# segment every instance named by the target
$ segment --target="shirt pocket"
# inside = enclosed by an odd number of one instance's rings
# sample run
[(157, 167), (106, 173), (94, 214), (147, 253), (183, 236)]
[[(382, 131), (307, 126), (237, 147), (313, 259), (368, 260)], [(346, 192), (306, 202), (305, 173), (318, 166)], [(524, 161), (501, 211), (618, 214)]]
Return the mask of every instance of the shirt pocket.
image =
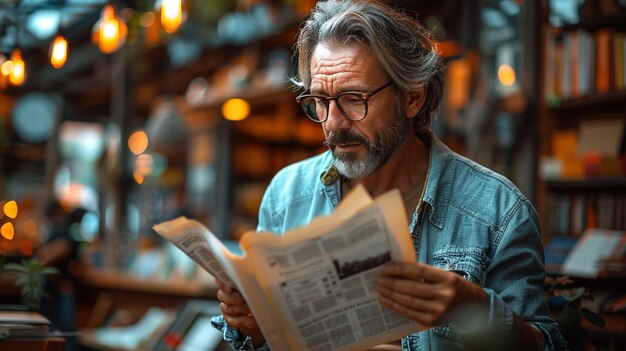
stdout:
[(483, 249), (475, 247), (462, 248), (460, 247), (449, 247), (434, 252), (432, 259), (432, 265), (436, 267), (457, 273), (466, 279), (483, 287), (485, 281), (486, 275), (485, 271), (490, 261)]
[[(462, 276), (466, 279), (482, 287), (484, 286), (486, 274), (485, 273), (486, 268), (490, 261), (483, 249), (475, 247), (464, 248), (456, 247), (449, 247), (434, 252), (432, 259), (432, 265), (439, 268), (454, 272)], [(445, 325), (433, 328), (433, 334), (438, 337), (461, 344), (464, 342), (464, 335), (455, 327), (451, 325)]]

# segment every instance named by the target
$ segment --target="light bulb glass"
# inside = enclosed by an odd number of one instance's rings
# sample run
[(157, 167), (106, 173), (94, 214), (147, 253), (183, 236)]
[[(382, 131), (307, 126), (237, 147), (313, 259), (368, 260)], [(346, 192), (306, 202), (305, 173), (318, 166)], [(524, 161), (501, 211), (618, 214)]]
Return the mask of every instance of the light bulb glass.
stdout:
[(176, 32), (182, 23), (183, 17), (182, 0), (163, 0), (161, 7), (161, 24), (165, 31), (170, 34)]
[(0, 67), (0, 72), (3, 76), (8, 77), (11, 73), (13, 69), (13, 62), (10, 60), (6, 60)]
[(14, 49), (11, 56), (11, 60), (13, 63), (13, 67), (9, 76), (9, 80), (14, 86), (19, 86), (25, 83), (26, 77), (26, 67), (25, 63), (22, 58), (21, 53), (19, 49)]
[(125, 43), (127, 34), (127, 27), (124, 21), (115, 14), (114, 6), (109, 4), (103, 8), (101, 19), (95, 24), (92, 34), (92, 39), (98, 46), (101, 52), (109, 54), (116, 51)]
[(53, 67), (58, 69), (62, 67), (66, 63), (68, 51), (68, 43), (66, 39), (62, 36), (58, 35), (54, 40), (51, 47), (50, 62)]

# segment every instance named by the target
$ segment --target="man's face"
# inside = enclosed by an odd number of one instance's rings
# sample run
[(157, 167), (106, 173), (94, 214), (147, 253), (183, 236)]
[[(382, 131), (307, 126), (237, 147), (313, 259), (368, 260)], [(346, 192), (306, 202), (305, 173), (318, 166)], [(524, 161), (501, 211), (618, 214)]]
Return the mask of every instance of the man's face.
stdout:
[[(352, 121), (343, 116), (334, 102), (330, 103), (327, 120), (321, 124), (326, 138), (325, 145), (329, 147), (335, 159), (335, 165), (340, 173), (349, 178), (358, 178), (370, 175), (382, 167), (404, 141), (410, 130), (410, 120), (403, 116), (401, 107), (397, 104), (393, 88), (385, 88), (369, 99), (367, 116), (362, 121)], [(345, 91), (370, 92), (386, 84), (389, 80), (379, 63), (366, 47), (359, 45), (335, 45), (330, 47), (320, 43), (313, 52), (311, 63), (311, 94), (333, 96)]]

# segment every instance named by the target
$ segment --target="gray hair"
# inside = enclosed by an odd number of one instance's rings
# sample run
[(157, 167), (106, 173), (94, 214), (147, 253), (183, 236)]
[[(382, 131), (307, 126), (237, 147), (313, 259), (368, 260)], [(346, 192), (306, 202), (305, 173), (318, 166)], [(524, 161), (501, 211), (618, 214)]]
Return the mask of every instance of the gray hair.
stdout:
[(295, 47), (295, 52), (298, 57), (298, 77), (293, 79), (294, 84), (308, 90), (311, 84), (310, 67), (312, 53), (317, 45), (323, 42), (345, 44), (359, 43), (370, 48), (395, 86), (398, 92), (411, 92), (426, 88), (426, 98), (423, 107), (414, 120), (416, 131), (418, 135), (428, 131), (432, 117), (436, 114), (443, 95), (445, 80), (445, 68), (441, 59), (437, 52), (432, 34), (415, 19), (405, 13), (375, 1), (330, 0), (318, 2), (310, 17), (301, 28)]

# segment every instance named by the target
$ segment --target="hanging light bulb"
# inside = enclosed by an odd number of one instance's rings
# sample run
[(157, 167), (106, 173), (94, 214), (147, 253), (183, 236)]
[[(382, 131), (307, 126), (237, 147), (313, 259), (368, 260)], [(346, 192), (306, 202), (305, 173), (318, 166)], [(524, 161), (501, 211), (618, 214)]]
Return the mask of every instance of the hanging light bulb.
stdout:
[(68, 47), (68, 43), (66, 39), (61, 35), (57, 35), (51, 45), (50, 52), (50, 62), (53, 67), (58, 69), (62, 67), (65, 63), (67, 59)]
[(165, 31), (170, 34), (176, 32), (180, 26), (183, 20), (183, 7), (182, 0), (162, 0), (161, 5), (161, 13), (160, 17), (162, 26)]
[(124, 21), (116, 15), (114, 5), (108, 4), (103, 9), (101, 17), (95, 24), (92, 33), (92, 41), (97, 44), (101, 52), (109, 54), (114, 52), (120, 48), (125, 42), (127, 34), (127, 27)]
[(21, 86), (25, 82), (26, 78), (26, 67), (25, 63), (22, 58), (20, 50), (16, 48), (12, 52), (11, 57), (12, 65), (12, 69), (9, 75), (9, 81), (15, 86)]

